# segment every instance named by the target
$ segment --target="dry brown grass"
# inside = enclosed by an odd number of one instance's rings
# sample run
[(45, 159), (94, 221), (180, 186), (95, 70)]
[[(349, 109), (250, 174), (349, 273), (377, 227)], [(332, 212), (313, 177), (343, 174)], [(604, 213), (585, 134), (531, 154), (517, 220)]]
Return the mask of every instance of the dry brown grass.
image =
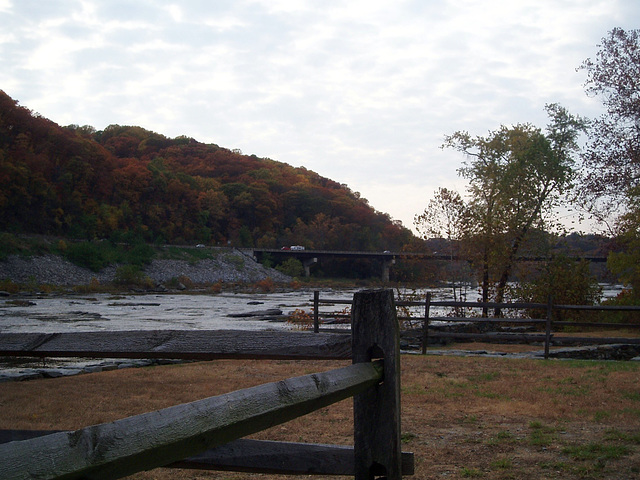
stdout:
[[(590, 362), (523, 360), (494, 358), (427, 356), (402, 356), (403, 451), (414, 451), (416, 458), (416, 479), (465, 478), (501, 479), (580, 478), (616, 479), (640, 478), (640, 365), (628, 362)], [(267, 382), (343, 366), (346, 362), (244, 361), (211, 362), (121, 370), (63, 378), (0, 384), (0, 428), (33, 429), (75, 429)], [(351, 444), (353, 434), (351, 401), (345, 401), (262, 433), (255, 438), (326, 443)], [(138, 479), (213, 479), (262, 478), (270, 480), (281, 477), (214, 472), (204, 472), (158, 469), (131, 477)], [(592, 458), (577, 459), (576, 447), (595, 453)]]

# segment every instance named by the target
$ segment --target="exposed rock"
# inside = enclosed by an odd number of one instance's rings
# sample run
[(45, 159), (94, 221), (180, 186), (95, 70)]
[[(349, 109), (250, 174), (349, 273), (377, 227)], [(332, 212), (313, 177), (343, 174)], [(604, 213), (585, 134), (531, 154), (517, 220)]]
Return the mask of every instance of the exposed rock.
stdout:
[(552, 351), (549, 355), (552, 358), (566, 358), (579, 359), (602, 360), (615, 360), (622, 361), (635, 359), (640, 353), (640, 345), (624, 344), (613, 344), (609, 345), (588, 346), (578, 347), (569, 347)]
[[(142, 270), (157, 285), (163, 285), (172, 280), (184, 277), (196, 284), (229, 283), (251, 283), (270, 278), (274, 281), (285, 283), (291, 281), (290, 277), (274, 269), (266, 268), (251, 258), (234, 249), (219, 249), (220, 251), (215, 258), (192, 262), (181, 260), (154, 260)], [(114, 281), (118, 265), (112, 265), (97, 273), (73, 264), (60, 256), (48, 255), (26, 258), (14, 254), (0, 262), (0, 280), (8, 279), (18, 283), (46, 284), (63, 286), (86, 285), (95, 280), (103, 285)]]

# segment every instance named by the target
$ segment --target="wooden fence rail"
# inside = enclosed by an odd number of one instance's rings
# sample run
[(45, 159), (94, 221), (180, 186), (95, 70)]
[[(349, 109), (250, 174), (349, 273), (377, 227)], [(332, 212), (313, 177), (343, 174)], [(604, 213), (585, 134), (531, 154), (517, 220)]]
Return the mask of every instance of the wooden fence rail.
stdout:
[[(554, 312), (560, 310), (618, 312), (637, 312), (640, 316), (640, 306), (554, 305), (551, 297), (547, 303), (538, 303), (516, 302), (512, 303), (441, 301), (432, 301), (431, 293), (427, 292), (424, 302), (412, 301), (397, 301), (396, 307), (424, 307), (424, 316), (404, 317), (398, 316), (399, 320), (421, 320), (423, 332), (422, 339), (422, 353), (425, 354), (430, 336), (478, 341), (504, 341), (525, 343), (544, 342), (545, 359), (549, 357), (549, 350), (552, 343), (571, 344), (597, 344), (615, 343), (640, 345), (640, 338), (608, 337), (604, 338), (590, 337), (567, 337), (561, 339), (553, 335), (554, 327), (588, 327), (640, 329), (640, 323), (580, 322), (554, 320)], [(471, 322), (488, 325), (495, 324), (536, 325), (544, 325), (544, 334), (510, 334), (488, 333), (430, 332), (429, 327), (433, 321), (456, 323), (467, 323)], [(466, 317), (453, 317), (431, 316), (431, 307), (478, 308), (482, 309), (513, 310), (535, 309), (546, 311), (546, 318)], [(349, 304), (348, 300), (320, 298), (319, 292), (314, 292), (314, 331), (319, 332), (320, 304)], [(335, 317), (346, 317), (346, 315), (335, 315)]]
[(44, 333), (8, 333), (0, 334), (0, 356), (60, 357), (119, 358), (154, 358), (196, 360), (235, 359), (245, 358), (252, 359), (347, 359), (352, 357), (351, 337), (347, 334), (341, 335), (322, 334), (313, 335), (303, 332), (245, 331), (226, 330), (220, 331), (199, 331), (156, 330), (149, 331), (76, 332), (43, 334)]
[[(278, 342), (269, 336), (269, 346), (265, 350), (256, 345), (256, 331), (243, 338), (236, 333), (222, 336), (224, 348), (217, 348), (213, 332), (204, 336), (204, 348), (185, 332), (112, 332), (103, 339), (98, 336), (65, 334), (49, 335), (0, 335), (0, 354), (51, 356), (113, 356), (211, 359), (216, 358), (352, 358), (352, 365), (327, 372), (312, 374), (254, 387), (70, 432), (3, 433), (13, 441), (0, 444), (0, 479), (115, 479), (141, 471), (162, 466), (233, 470), (269, 473), (276, 472), (354, 475), (356, 479), (370, 480), (378, 476), (396, 480), (413, 473), (413, 455), (400, 452), (400, 380), (399, 341), (395, 304), (392, 290), (357, 292), (353, 299), (350, 356), (345, 350), (343, 337), (334, 335), (321, 336), (300, 332), (284, 336), (288, 340), (299, 339), (303, 346)], [(242, 440), (242, 437), (306, 414), (352, 396), (354, 400), (354, 447), (349, 447)]]

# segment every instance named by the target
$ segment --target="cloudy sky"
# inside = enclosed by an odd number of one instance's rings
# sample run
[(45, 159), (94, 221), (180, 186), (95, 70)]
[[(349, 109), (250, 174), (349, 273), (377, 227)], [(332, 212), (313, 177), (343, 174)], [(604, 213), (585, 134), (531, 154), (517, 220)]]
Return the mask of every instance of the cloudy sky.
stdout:
[(136, 125), (172, 137), (180, 135), (307, 168), (347, 185), (369, 200), (372, 206), (411, 227), (414, 215), (421, 212), (437, 187), (465, 189), (456, 172), (464, 160), (460, 153), (440, 149), (444, 135), (463, 129), (480, 136), (503, 125), (529, 122), (541, 127), (546, 125), (545, 103), (559, 103), (573, 113), (595, 118), (601, 111), (600, 102), (584, 94), (584, 72), (575, 70), (587, 57), (594, 57), (601, 39), (614, 27), (640, 28), (640, 3), (636, 0), (393, 0), (306, 1), (302, 0), (0, 0), (0, 89), (25, 106), (61, 125), (90, 125), (99, 130), (111, 124)]

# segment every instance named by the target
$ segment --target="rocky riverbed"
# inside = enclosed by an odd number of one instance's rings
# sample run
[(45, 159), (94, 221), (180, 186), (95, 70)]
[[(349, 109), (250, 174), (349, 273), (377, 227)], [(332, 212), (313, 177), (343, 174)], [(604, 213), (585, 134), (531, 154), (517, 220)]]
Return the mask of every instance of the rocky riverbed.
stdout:
[[(274, 269), (266, 268), (250, 257), (235, 249), (220, 249), (215, 258), (202, 260), (195, 262), (180, 260), (158, 259), (144, 267), (143, 271), (154, 283), (159, 285), (174, 279), (185, 278), (196, 284), (231, 283), (251, 283), (270, 278), (277, 283), (290, 282), (292, 278)], [(0, 262), (0, 280), (10, 280), (17, 283), (29, 283), (65, 286), (86, 285), (95, 280), (103, 285), (114, 281), (118, 265), (105, 267), (100, 273), (73, 264), (62, 257), (51, 254), (26, 258), (15, 255), (10, 256), (5, 260)]]

